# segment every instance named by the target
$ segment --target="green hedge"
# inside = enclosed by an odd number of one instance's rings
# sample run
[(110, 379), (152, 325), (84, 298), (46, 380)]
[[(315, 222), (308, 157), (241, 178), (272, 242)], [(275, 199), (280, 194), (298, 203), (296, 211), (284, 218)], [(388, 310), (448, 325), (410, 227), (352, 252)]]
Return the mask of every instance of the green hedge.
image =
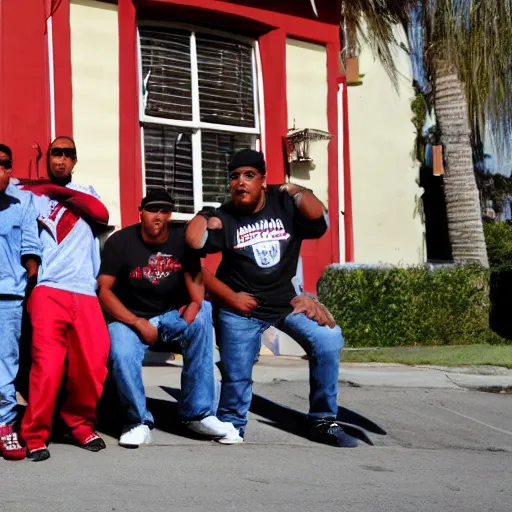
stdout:
[(489, 272), (478, 265), (457, 265), (432, 269), (426, 266), (403, 268), (392, 267), (388, 268), (356, 267), (333, 265), (326, 268), (318, 284), (318, 294), (321, 301), (328, 307), (343, 330), (347, 346), (373, 346), (386, 347), (419, 344), (430, 345), (460, 344), (496, 342), (502, 339), (489, 330)]
[(484, 223), (484, 229), (487, 249), (490, 267), (493, 271), (512, 270), (512, 226), (505, 222), (498, 222), (490, 221)]

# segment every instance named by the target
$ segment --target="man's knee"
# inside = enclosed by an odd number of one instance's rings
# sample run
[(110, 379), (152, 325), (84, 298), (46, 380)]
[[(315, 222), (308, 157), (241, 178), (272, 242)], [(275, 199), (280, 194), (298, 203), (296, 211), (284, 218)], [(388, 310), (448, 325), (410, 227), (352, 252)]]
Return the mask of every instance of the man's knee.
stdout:
[(137, 334), (128, 326), (120, 322), (112, 322), (108, 327), (110, 338), (110, 360), (115, 363), (133, 359), (137, 357), (140, 351), (137, 345), (140, 341)]
[(317, 355), (338, 357), (344, 345), (344, 342), (340, 326), (336, 325), (334, 328), (322, 327), (317, 336), (315, 336), (315, 342), (313, 346), (313, 352)]

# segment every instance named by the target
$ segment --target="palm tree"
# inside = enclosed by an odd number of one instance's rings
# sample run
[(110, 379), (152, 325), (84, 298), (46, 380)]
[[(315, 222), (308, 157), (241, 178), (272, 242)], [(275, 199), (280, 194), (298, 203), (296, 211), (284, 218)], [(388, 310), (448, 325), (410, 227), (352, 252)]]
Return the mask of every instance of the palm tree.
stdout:
[(396, 80), (389, 47), (394, 43), (392, 23), (408, 24), (410, 7), (420, 4), (423, 9), (426, 49), (425, 60), (433, 86), (433, 94), (427, 97), (428, 103), (434, 107), (444, 149), (445, 169), (444, 187), (452, 254), (455, 261), (479, 261), (484, 267), (488, 265), (478, 191), (471, 151), (487, 123), (495, 137), (497, 150), (505, 153), (509, 152), (512, 129), (512, 0), (344, 0), (343, 7), (348, 24), (356, 25), (363, 18), (369, 27), (368, 38), (387, 67), (391, 77)]
[(498, 151), (508, 153), (511, 139), (512, 89), (512, 0), (423, 0), (425, 16), (426, 58), (434, 87), (433, 102), (445, 152), (446, 171), (444, 186), (450, 238), (454, 260), (476, 260), (488, 266), (478, 189), (474, 172), (473, 147), (480, 142), (478, 138), (488, 124), (496, 139)]

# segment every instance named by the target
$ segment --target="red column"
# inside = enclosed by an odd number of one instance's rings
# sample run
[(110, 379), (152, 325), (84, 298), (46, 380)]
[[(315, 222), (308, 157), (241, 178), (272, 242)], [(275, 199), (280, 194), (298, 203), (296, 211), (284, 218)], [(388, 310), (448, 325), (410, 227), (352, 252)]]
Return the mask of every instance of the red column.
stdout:
[(283, 138), (287, 133), (288, 126), (287, 111), (286, 80), (286, 32), (280, 28), (269, 32), (259, 38), (259, 45), (261, 60), (263, 83), (265, 127), (265, 154), (267, 163), (268, 183), (283, 183), (285, 175), (285, 164), (283, 146)]
[(70, 0), (62, 0), (57, 6), (52, 18), (53, 36), (54, 82), (55, 86), (55, 114), (56, 136), (62, 135), (73, 136), (72, 88), (71, 47), (70, 18)]
[(343, 88), (343, 137), (344, 167), (343, 171), (344, 175), (344, 203), (345, 239), (345, 262), (354, 262), (353, 218), (352, 207), (351, 178), (350, 153), (349, 122), (348, 101), (348, 92), (346, 76), (343, 76), (341, 80)]
[(120, 129), (119, 133), (120, 155), (119, 163), (120, 167), (120, 191), (121, 221), (123, 227), (138, 222), (139, 218), (137, 209), (142, 196), (142, 171), (140, 129), (139, 119), (137, 62), (136, 41), (137, 36), (136, 9), (132, 0), (119, 0), (118, 5), (119, 39), (119, 98), (120, 108), (119, 115)]
[(339, 174), (338, 163), (338, 149), (339, 145), (338, 130), (338, 101), (337, 97), (338, 89), (338, 78), (340, 71), (340, 43), (328, 43), (326, 48), (327, 56), (327, 72), (328, 88), (327, 101), (328, 129), (332, 136), (328, 146), (328, 201), (330, 225), (329, 235), (331, 240), (331, 263), (340, 261), (339, 246), (339, 208), (338, 185)]
[(43, 148), (47, 147), (49, 136), (49, 107), (48, 66), (46, 42), (44, 3), (31, 0), (0, 1), (0, 141), (10, 146), (13, 150), (15, 175), (19, 177), (28, 177), (32, 161), (36, 154), (32, 145), (37, 144)]

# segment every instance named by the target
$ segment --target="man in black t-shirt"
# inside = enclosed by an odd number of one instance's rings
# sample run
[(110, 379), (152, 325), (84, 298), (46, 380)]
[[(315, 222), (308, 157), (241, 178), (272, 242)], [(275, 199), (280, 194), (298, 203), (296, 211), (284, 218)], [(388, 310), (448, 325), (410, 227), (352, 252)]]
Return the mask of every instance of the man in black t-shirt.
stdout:
[(242, 442), (252, 395), (252, 368), (261, 346), (261, 335), (271, 324), (291, 336), (304, 348), (309, 357), (311, 390), (309, 418), (311, 422), (310, 436), (312, 440), (341, 447), (357, 447), (357, 440), (347, 435), (336, 421), (338, 412), (337, 401), (339, 365), (343, 339), (339, 326), (321, 325), (303, 313), (295, 313), (293, 303), (297, 295), (292, 282), (296, 272), (302, 240), (321, 237), (328, 229), (325, 207), (309, 190), (290, 183), (279, 186), (267, 186), (265, 161), (261, 153), (251, 150), (242, 150), (236, 154), (229, 165), (231, 200), (214, 212), (200, 212), (188, 225), (186, 235), (188, 244), (207, 253), (222, 252), (222, 261), (215, 277), (208, 272), (203, 272), (206, 286), (219, 308), (217, 318), (217, 337), (221, 358), (222, 388), (218, 414), (221, 420), (231, 422), (238, 431), (219, 440), (225, 444)]
[(212, 320), (210, 303), (205, 301), (199, 254), (186, 246), (183, 226), (170, 223), (173, 202), (171, 196), (163, 189), (150, 190), (140, 205), (141, 222), (114, 233), (105, 244), (98, 281), (100, 302), (105, 311), (114, 319), (108, 326), (111, 339), (110, 363), (120, 400), (126, 411), (127, 418), (119, 444), (126, 447), (135, 447), (151, 441), (150, 430), (153, 425), (153, 416), (146, 406), (146, 398), (142, 378), (142, 364), (147, 347), (158, 341), (179, 343), (183, 356), (183, 368), (181, 382), (181, 404), (180, 413), (183, 420), (194, 432), (218, 439), (233, 430), (233, 426), (219, 421), (215, 415), (215, 394)]

